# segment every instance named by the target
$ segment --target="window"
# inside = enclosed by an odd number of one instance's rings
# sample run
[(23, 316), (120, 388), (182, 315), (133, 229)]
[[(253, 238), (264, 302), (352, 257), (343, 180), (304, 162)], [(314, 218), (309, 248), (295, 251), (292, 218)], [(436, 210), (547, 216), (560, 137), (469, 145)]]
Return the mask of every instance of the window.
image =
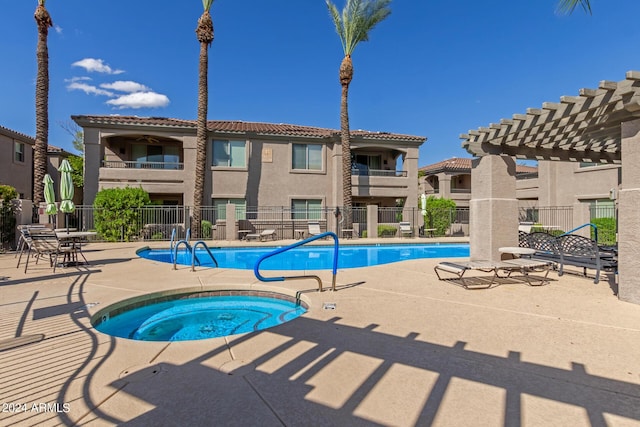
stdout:
[(226, 220), (226, 205), (230, 203), (235, 205), (236, 209), (236, 219), (246, 219), (246, 201), (243, 199), (213, 199), (213, 205), (215, 209), (215, 219)]
[(292, 144), (292, 168), (298, 170), (322, 170), (322, 145), (318, 144)]
[(296, 200), (292, 200), (292, 219), (305, 219), (316, 220), (321, 219), (322, 205), (322, 200), (308, 199), (298, 199)]
[(134, 144), (132, 147), (132, 159), (135, 163), (135, 168), (154, 169), (181, 169), (179, 147), (175, 146), (161, 145)]
[(246, 168), (246, 141), (237, 141), (215, 140), (213, 142), (213, 166), (217, 167)]
[(14, 158), (16, 162), (21, 162), (22, 164), (25, 160), (25, 143), (15, 142), (14, 145), (15, 154)]
[(380, 170), (382, 162), (381, 159), (381, 155), (369, 155), (357, 154), (353, 155), (352, 162), (352, 169), (365, 172), (369, 170)]

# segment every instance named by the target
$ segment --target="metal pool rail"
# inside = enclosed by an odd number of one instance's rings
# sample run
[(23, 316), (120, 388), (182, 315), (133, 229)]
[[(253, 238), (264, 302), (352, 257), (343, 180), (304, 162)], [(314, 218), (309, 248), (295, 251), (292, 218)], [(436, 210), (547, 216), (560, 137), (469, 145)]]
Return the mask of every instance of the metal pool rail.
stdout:
[(334, 248), (333, 265), (332, 269), (333, 273), (332, 282), (332, 290), (335, 291), (337, 270), (339, 245), (338, 242), (338, 236), (332, 232), (326, 232), (308, 238), (304, 240), (282, 248), (277, 249), (260, 257), (254, 267), (254, 273), (257, 279), (264, 282), (307, 279), (311, 278), (317, 280), (319, 287), (318, 291), (322, 292), (323, 287), (321, 278), (315, 275), (284, 276), (274, 277), (265, 277), (261, 275), (259, 270), (261, 262), (266, 259), (306, 244), (310, 242), (328, 237), (332, 237), (334, 240)]

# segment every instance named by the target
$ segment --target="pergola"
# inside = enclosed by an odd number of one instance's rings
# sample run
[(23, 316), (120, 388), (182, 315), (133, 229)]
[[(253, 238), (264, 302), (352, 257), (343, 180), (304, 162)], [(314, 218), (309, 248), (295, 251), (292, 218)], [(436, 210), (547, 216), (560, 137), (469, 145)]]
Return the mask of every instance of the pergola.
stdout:
[(612, 163), (622, 164), (622, 181), (618, 193), (618, 241), (619, 253), (618, 294), (620, 299), (640, 304), (640, 167), (640, 105), (640, 72), (628, 71), (625, 80), (617, 82), (601, 81), (597, 89), (580, 89), (578, 96), (563, 96), (557, 103), (547, 102), (540, 108), (529, 108), (525, 114), (516, 114), (510, 119), (504, 119), (460, 136), (463, 141), (462, 146), (475, 157), (472, 170), (471, 229), (471, 258), (488, 258), (494, 260), (499, 259), (498, 246), (517, 246), (517, 201), (515, 197), (515, 166), (514, 157), (520, 159)]

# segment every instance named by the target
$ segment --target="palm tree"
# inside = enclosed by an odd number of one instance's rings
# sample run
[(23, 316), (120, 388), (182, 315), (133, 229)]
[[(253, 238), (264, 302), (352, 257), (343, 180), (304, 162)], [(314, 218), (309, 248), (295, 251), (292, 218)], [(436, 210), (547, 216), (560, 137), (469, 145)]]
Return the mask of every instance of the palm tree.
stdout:
[(195, 181), (193, 213), (193, 232), (194, 238), (200, 238), (201, 232), (201, 209), (203, 201), (206, 164), (207, 132), (208, 94), (208, 49), (214, 39), (214, 30), (211, 16), (209, 12), (214, 0), (202, 0), (204, 10), (201, 16), (198, 20), (196, 31), (196, 35), (200, 45), (199, 68), (198, 102), (197, 113), (196, 136), (197, 149), (196, 154)]
[(36, 136), (34, 150), (34, 167), (33, 200), (36, 207), (44, 201), (43, 188), (43, 181), (47, 171), (48, 122), (49, 71), (48, 66), (49, 62), (47, 40), (49, 28), (53, 26), (52, 20), (48, 12), (45, 7), (45, 0), (38, 0), (38, 5), (35, 11), (34, 17), (36, 21), (38, 30), (37, 57), (37, 71), (35, 101), (36, 107)]
[(562, 12), (567, 13), (571, 13), (579, 4), (586, 12), (591, 13), (591, 8), (589, 0), (559, 0), (558, 9)]
[(368, 32), (391, 13), (389, 6), (392, 0), (347, 0), (341, 15), (337, 8), (330, 0), (325, 0), (343, 48), (344, 56), (339, 69), (339, 79), (342, 87), (340, 116), (341, 126), (342, 168), (343, 200), (343, 217), (344, 227), (351, 228), (352, 218), (351, 152), (350, 147), (350, 134), (348, 112), (348, 90), (353, 77), (353, 66), (351, 55), (359, 42), (368, 40)]

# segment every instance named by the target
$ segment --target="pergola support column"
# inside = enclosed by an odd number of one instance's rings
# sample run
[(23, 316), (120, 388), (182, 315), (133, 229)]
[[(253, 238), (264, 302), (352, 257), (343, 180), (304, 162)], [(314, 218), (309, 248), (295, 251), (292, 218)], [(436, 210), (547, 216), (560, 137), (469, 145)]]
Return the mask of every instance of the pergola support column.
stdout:
[(640, 258), (638, 252), (640, 245), (640, 170), (637, 166), (640, 162), (640, 119), (622, 123), (621, 155), (622, 163), (622, 186), (618, 196), (618, 228), (619, 232), (618, 241), (618, 266), (619, 271), (618, 278), (618, 291), (619, 299), (640, 305)]
[(508, 246), (518, 246), (518, 203), (516, 198), (515, 165), (514, 159), (507, 156), (489, 155), (472, 160), (472, 197), (470, 201), (470, 256), (471, 260), (480, 259), (487, 259), (493, 261), (500, 260), (499, 247)]

